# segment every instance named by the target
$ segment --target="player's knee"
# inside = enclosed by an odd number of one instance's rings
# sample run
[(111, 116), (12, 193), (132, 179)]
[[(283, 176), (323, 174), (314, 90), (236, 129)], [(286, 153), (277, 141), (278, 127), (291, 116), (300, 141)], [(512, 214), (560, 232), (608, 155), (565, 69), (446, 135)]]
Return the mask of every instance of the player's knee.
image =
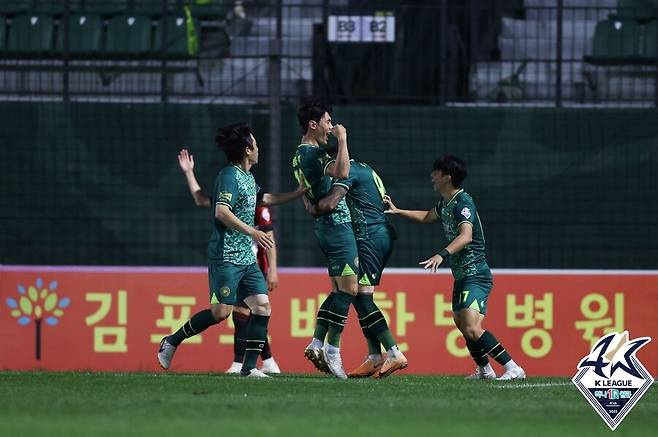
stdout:
[(262, 302), (255, 306), (251, 309), (252, 313), (255, 314), (265, 316), (269, 316), (271, 313), (271, 306), (269, 302), (269, 301), (265, 302)]
[(220, 322), (228, 318), (231, 313), (231, 306), (225, 305), (213, 305), (211, 308), (211, 313), (213, 317), (216, 322)]
[(480, 337), (482, 335), (483, 331), (482, 329), (476, 326), (465, 326), (461, 328), (460, 329), (460, 330), (465, 338), (472, 341), (477, 341)]

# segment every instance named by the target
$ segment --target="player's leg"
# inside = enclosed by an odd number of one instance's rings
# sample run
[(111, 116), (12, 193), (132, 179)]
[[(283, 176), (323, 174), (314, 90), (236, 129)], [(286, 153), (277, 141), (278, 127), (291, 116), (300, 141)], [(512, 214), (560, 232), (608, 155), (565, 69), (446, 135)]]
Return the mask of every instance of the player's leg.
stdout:
[(245, 266), (244, 274), (241, 280), (238, 292), (241, 297), (244, 296), (244, 301), (250, 309), (251, 313), (247, 327), (245, 355), (241, 372), (241, 376), (258, 377), (265, 377), (268, 376), (256, 368), (257, 361), (267, 340), (269, 322), (271, 311), (267, 287), (262, 273), (255, 263), (249, 266)]
[(209, 327), (218, 323), (227, 318), (231, 314), (232, 306), (235, 302), (235, 283), (234, 272), (223, 265), (225, 263), (210, 263), (208, 269), (210, 300), (211, 305), (210, 309), (203, 310), (197, 313), (180, 328), (172, 334), (163, 338), (161, 341), (157, 357), (162, 368), (168, 369), (178, 346), (185, 339), (201, 333)]
[(246, 304), (242, 301), (238, 301), (233, 309), (232, 318), (234, 326), (234, 359), (229, 369), (224, 373), (235, 374), (240, 372), (244, 358), (246, 343), (246, 331), (250, 315), (250, 311)]
[[(331, 278), (336, 282), (338, 289), (334, 294), (335, 295), (331, 305), (327, 312), (328, 324), (328, 331), (326, 341), (322, 350), (323, 357), (332, 374), (341, 379), (346, 379), (347, 376), (342, 366), (342, 359), (340, 353), (340, 339), (347, 320), (349, 309), (353, 302), (358, 291), (356, 271), (356, 261), (357, 257), (354, 257), (351, 266), (346, 265), (353, 273), (342, 276), (335, 276)], [(351, 253), (356, 254), (356, 246)]]
[[(385, 348), (386, 354), (382, 363), (375, 373), (375, 377), (385, 377), (398, 370), (406, 368), (408, 364), (406, 358), (399, 349), (385, 318), (373, 298), (375, 286), (379, 285), (384, 268), (392, 251), (393, 240), (387, 228), (382, 226), (378, 228), (369, 228), (367, 239), (358, 239), (357, 244), (359, 252), (359, 292), (354, 304), (364, 333), (369, 339), (369, 344), (377, 343), (376, 354), (370, 352), (365, 364), (368, 369), (368, 361), (376, 365), (381, 358), (379, 352), (379, 344)], [(375, 352), (375, 347), (370, 348)]]
[(478, 366), (475, 373), (470, 376), (474, 378), (487, 379), (495, 378), (495, 373), (488, 362), (487, 355), (505, 367), (505, 374), (498, 379), (525, 379), (525, 372), (513, 360), (504, 347), (492, 333), (483, 329), (482, 325), (486, 311), (488, 298), (493, 284), (489, 278), (470, 277), (456, 282), (453, 291), (453, 317), (457, 326), (467, 342), (467, 346)]
[(262, 360), (262, 365), (260, 369), (263, 373), (272, 374), (277, 374), (282, 373), (276, 361), (273, 356), (272, 351), (271, 345), (269, 340), (270, 339), (266, 337), (264, 346), (261, 352), (260, 356)]
[(305, 357), (314, 364), (315, 367), (320, 371), (326, 373), (331, 373), (322, 354), (322, 350), (328, 330), (328, 320), (327, 313), (337, 290), (337, 284), (330, 278), (332, 286), (332, 291), (321, 304), (316, 316), (316, 323), (313, 337), (311, 341), (304, 351)]

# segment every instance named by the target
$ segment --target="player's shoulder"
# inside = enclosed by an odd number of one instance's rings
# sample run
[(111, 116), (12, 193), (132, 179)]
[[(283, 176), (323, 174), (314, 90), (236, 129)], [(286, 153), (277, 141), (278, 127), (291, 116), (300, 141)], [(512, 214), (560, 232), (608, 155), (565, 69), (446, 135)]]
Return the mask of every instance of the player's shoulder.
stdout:
[(471, 195), (465, 191), (463, 189), (462, 191), (458, 193), (455, 200), (456, 200), (456, 204), (465, 205), (467, 205), (474, 208), (475, 207), (475, 203)]
[(226, 165), (226, 166), (222, 168), (219, 172), (220, 177), (221, 176), (235, 176), (237, 173), (237, 167), (234, 165)]

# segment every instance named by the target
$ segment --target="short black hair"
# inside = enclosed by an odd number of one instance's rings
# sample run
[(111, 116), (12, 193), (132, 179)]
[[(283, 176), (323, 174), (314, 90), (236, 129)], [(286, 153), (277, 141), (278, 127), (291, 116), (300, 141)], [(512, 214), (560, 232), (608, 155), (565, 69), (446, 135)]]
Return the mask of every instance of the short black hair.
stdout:
[(331, 114), (332, 108), (325, 104), (321, 103), (317, 101), (309, 101), (302, 104), (299, 108), (297, 114), (298, 121), (304, 133), (307, 131), (309, 122), (312, 120), (319, 122), (322, 117), (325, 113)]
[(453, 155), (445, 155), (434, 162), (433, 170), (440, 171), (445, 175), (446, 174), (451, 176), (452, 183), (456, 188), (460, 188), (463, 181), (467, 176), (466, 164), (463, 160)]
[(241, 161), (244, 156), (245, 148), (253, 146), (251, 138), (252, 132), (250, 126), (246, 123), (242, 121), (224, 127), (218, 128), (215, 139), (216, 145), (224, 151), (228, 160), (233, 163)]

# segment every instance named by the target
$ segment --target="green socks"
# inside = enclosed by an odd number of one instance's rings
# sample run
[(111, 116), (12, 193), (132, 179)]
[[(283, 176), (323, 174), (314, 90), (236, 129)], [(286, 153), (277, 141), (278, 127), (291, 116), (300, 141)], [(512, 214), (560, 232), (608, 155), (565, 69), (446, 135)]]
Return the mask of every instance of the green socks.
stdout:
[(478, 349), (480, 349), (483, 351), (497, 362), (502, 365), (504, 365), (511, 360), (511, 358), (504, 348), (495, 337), (495, 336), (488, 331), (484, 331), (482, 335), (475, 343)]
[(354, 305), (359, 317), (359, 321), (364, 335), (368, 341), (369, 354), (379, 354), (381, 351), (379, 344), (384, 346), (385, 350), (389, 350), (397, 344), (391, 332), (383, 315), (375, 303), (372, 294), (359, 293), (354, 301)]
[(167, 337), (167, 341), (175, 347), (179, 346), (182, 341), (186, 339), (202, 332), (209, 327), (218, 323), (213, 317), (210, 308), (197, 313), (178, 330), (174, 333)]
[(257, 315), (252, 313), (247, 326), (245, 355), (242, 369), (242, 373), (246, 373), (256, 367), (257, 360), (267, 340), (268, 325), (270, 316)]
[(328, 320), (328, 328), (327, 343), (338, 348), (340, 345), (340, 337), (344, 328), (347, 319), (349, 308), (355, 298), (352, 294), (341, 291), (333, 293), (335, 296), (328, 311), (325, 312)]
[(489, 362), (487, 355), (479, 346), (478, 348), (478, 343), (471, 340), (466, 339), (466, 344), (470, 354), (478, 366), (486, 366)]
[(324, 343), (324, 341), (328, 331), (328, 319), (329, 321), (328, 312), (330, 307), (335, 297), (335, 293), (331, 292), (326, 298), (321, 305), (318, 311), (316, 319), (316, 326), (314, 332), (313, 337)]

